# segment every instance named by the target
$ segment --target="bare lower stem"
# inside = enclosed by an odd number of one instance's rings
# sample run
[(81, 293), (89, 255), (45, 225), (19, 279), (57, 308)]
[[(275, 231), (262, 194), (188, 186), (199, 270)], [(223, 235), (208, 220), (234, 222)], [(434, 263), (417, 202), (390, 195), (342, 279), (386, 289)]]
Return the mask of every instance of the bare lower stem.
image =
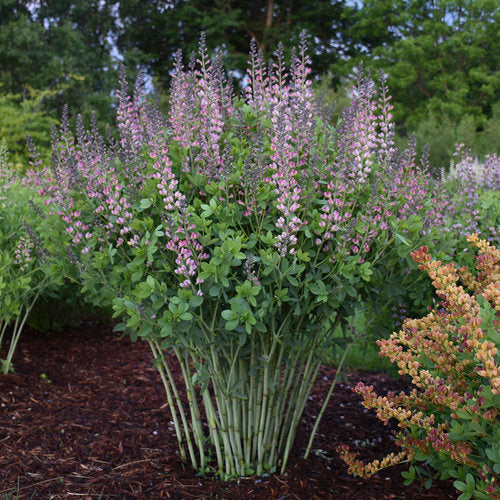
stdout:
[(217, 459), (219, 475), (220, 473), (221, 475), (224, 469), (224, 465), (219, 437), (218, 432), (218, 428), (220, 428), (220, 423), (213, 405), (210, 394), (208, 388), (203, 392), (203, 398), (206, 416), (208, 421), (212, 442), (215, 448)]
[(3, 363), (3, 374), (8, 374), (11, 368), (12, 359), (25, 324), (26, 321), (30, 313), (38, 298), (39, 294), (38, 292), (30, 304), (29, 304), (24, 312), (24, 315), (20, 314), (16, 320), (6, 360)]
[(341, 372), (348, 353), (351, 348), (353, 344), (349, 344), (346, 348), (339, 364), (337, 368), (336, 373), (331, 385), (328, 393), (324, 401), (321, 409), (317, 419), (311, 433), (307, 448), (304, 454), (304, 458), (308, 457), (320, 422), (331, 397)]
[(8, 325), (8, 321), (6, 320), (0, 320), (0, 350), (2, 345), (4, 335)]
[(197, 402), (196, 395), (192, 381), (191, 372), (188, 361), (184, 359), (178, 349), (174, 349), (182, 371), (190, 410), (192, 430), (196, 444), (197, 445), (200, 459), (200, 469), (204, 471), (206, 463), (204, 445), (204, 437), (201, 422), (201, 417)]
[(157, 349), (156, 345), (153, 341), (149, 341), (149, 344), (156, 362), (156, 366), (160, 374), (161, 379), (163, 383), (167, 397), (167, 399), (171, 413), (178, 442), (180, 455), (183, 461), (187, 460), (186, 459), (186, 452), (184, 447), (182, 433), (180, 425), (178, 419), (177, 413), (174, 402), (172, 396), (172, 392), (160, 358), (160, 353), (155, 349)]

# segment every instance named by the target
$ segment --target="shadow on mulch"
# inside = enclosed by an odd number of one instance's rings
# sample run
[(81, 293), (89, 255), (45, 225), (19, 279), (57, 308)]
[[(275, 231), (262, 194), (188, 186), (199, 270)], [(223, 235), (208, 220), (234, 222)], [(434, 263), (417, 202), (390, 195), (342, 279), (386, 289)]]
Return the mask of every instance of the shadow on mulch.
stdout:
[[(323, 419), (309, 459), (303, 461), (302, 456), (310, 431), (335, 371), (328, 368), (323, 369), (306, 409), (286, 473), (258, 479), (250, 478), (226, 483), (198, 477), (182, 463), (176, 450), (176, 440), (161, 382), (152, 365), (148, 344), (121, 340), (107, 327), (98, 326), (47, 336), (28, 331), (21, 340), (15, 359), (16, 375), (0, 376), (0, 492), (15, 491), (19, 481), (19, 498), (52, 499), (68, 498), (179, 499), (357, 499), (370, 500), (393, 499), (451, 499), (457, 496), (450, 482), (436, 482), (430, 490), (421, 490), (417, 484), (405, 488), (400, 474), (404, 466), (388, 469), (366, 481), (348, 475), (335, 450), (339, 442), (347, 442), (366, 459), (380, 458), (387, 452), (396, 451), (390, 430), (361, 406), (359, 397), (344, 383), (338, 386)], [(386, 374), (352, 372), (348, 383), (353, 385), (360, 379), (373, 385), (381, 392), (404, 389), (404, 384), (393, 380)]]

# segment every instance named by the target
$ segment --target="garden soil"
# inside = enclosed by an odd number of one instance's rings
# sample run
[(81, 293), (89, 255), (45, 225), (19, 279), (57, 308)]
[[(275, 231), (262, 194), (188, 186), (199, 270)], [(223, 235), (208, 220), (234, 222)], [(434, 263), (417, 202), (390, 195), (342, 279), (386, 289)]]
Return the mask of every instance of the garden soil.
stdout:
[(457, 496), (450, 482), (436, 481), (428, 491), (416, 484), (404, 488), (401, 475), (404, 465), (384, 470), (367, 480), (350, 476), (336, 452), (338, 443), (348, 443), (366, 459), (382, 458), (386, 452), (396, 451), (390, 427), (385, 426), (360, 405), (360, 398), (350, 389), (360, 380), (373, 385), (381, 393), (408, 388), (406, 384), (381, 373), (352, 372), (337, 388), (325, 413), (309, 459), (302, 458), (309, 434), (335, 371), (330, 368), (323, 368), (301, 421), (296, 442), (285, 474), (223, 482), (196, 475), (189, 465), (183, 464), (178, 454), (175, 435), (160, 378), (153, 368), (148, 344), (119, 338), (108, 326), (92, 325), (87, 327), (48, 335), (28, 330), (22, 337), (15, 358), (15, 374), (0, 377), (0, 498), (11, 498), (42, 499), (80, 498), (85, 499), (158, 499), (352, 499), (372, 500), (391, 499), (451, 499)]

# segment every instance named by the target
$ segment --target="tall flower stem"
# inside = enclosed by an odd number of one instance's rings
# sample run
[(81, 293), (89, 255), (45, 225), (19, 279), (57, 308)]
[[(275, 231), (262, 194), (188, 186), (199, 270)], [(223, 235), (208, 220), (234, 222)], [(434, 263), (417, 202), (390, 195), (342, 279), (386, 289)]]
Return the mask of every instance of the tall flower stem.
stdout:
[(0, 320), (0, 348), (1, 348), (4, 336), (8, 325), (8, 321), (4, 320)]
[(223, 394), (219, 382), (224, 379), (224, 378), (220, 370), (217, 354), (212, 344), (210, 347), (210, 359), (213, 371), (214, 371), (212, 378), (214, 393), (219, 417), (220, 429), (224, 446), (225, 464), (226, 474), (231, 475), (234, 470), (234, 463), (233, 456), (231, 452), (231, 446), (228, 428), (226, 407), (223, 402)]
[(269, 354), (266, 355), (264, 371), (262, 384), (263, 388), (261, 411), (259, 419), (258, 436), (258, 452), (257, 475), (262, 475), (263, 471), (264, 445), (264, 432), (267, 406), (269, 395), (269, 365), (272, 360), (277, 343), (276, 338), (273, 338)]

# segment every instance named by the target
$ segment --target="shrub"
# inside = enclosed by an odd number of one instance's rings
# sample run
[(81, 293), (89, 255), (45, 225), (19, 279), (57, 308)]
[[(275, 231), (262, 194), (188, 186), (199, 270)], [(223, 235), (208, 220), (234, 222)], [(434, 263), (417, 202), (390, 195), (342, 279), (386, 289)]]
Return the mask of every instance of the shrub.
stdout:
[[(466, 239), (480, 250), (476, 265), (477, 277), (465, 267), (457, 268), (451, 263), (445, 265), (432, 259), (425, 246), (411, 255), (431, 279), (442, 302), (423, 319), (406, 319), (401, 331), (377, 342), (380, 347), (380, 354), (398, 366), (400, 374), (409, 376), (415, 388), (409, 393), (389, 394), (385, 397), (377, 396), (372, 387), (359, 383), (354, 390), (363, 397), (363, 406), (376, 410), (378, 418), (386, 423), (392, 418), (398, 422), (397, 442), (404, 450), (396, 455), (392, 454), (380, 461), (364, 464), (345, 446), (340, 447), (341, 455), (348, 465), (351, 473), (368, 476), (387, 466), (407, 459), (413, 463), (422, 462), (437, 471), (441, 478), (455, 478), (454, 486), (462, 493), (459, 498), (500, 498), (500, 446), (499, 412), (500, 408), (500, 358), (498, 350), (500, 343), (500, 250), (472, 234)], [(410, 482), (423, 468), (413, 464), (406, 476)], [(457, 283), (460, 278), (470, 293)]]
[[(463, 242), (466, 234), (475, 233), (497, 245), (500, 243), (499, 225), (500, 221), (500, 159), (496, 154), (486, 156), (485, 161), (481, 163), (474, 159), (470, 151), (465, 148), (463, 144), (459, 144), (454, 154), (457, 161), (456, 165), (452, 165), (447, 175), (443, 174), (441, 197), (443, 209), (441, 213), (448, 212), (446, 216), (449, 222), (443, 227), (443, 231), (449, 232), (454, 236), (456, 241), (455, 248), (459, 251), (463, 250)], [(437, 215), (440, 211), (436, 211), (433, 215)]]
[(30, 238), (23, 223), (28, 206), (28, 191), (21, 189), (12, 179), (11, 174), (8, 170), (6, 149), (4, 147), (0, 158), (0, 352), (9, 332), (10, 340), (5, 359), (1, 359), (1, 373), (6, 374), (13, 370), (12, 359), (23, 328), (32, 308), (44, 286), (44, 279), (40, 269), (40, 261), (34, 251), (34, 243)]
[[(58, 248), (62, 238), (58, 231), (62, 225), (55, 219), (48, 220), (48, 211), (44, 209), (33, 189), (23, 180), (16, 178), (8, 161), (7, 149), (5, 143), (0, 149), (0, 353), (10, 335), (5, 359), (1, 360), (1, 370), (4, 375), (13, 370), (13, 357), (22, 332), (26, 324), (32, 317), (33, 310), (40, 299), (53, 295), (63, 285), (63, 275), (70, 275), (70, 270), (61, 258)], [(45, 236), (42, 242), (41, 233)]]
[[(146, 101), (140, 82), (132, 99), (123, 78), (117, 117), (120, 141), (106, 144), (95, 127), (87, 131), (79, 118), (74, 136), (64, 116), (59, 135), (53, 138), (52, 168), (31, 180), (66, 226), (68, 256), (78, 270), (88, 298), (101, 306), (112, 304), (116, 316), (122, 320), (118, 328), (149, 343), (167, 395), (182, 458), (200, 472), (212, 471), (224, 478), (285, 468), (299, 420), (328, 347), (338, 348), (341, 341), (335, 337), (350, 323), (363, 323), (361, 305), (372, 277), (383, 286), (383, 274), (377, 267), (378, 259), (401, 258), (414, 243), (404, 237), (420, 239), (428, 182), (423, 164), (417, 164), (414, 143), (402, 152), (394, 150), (390, 99), (385, 81), (379, 89), (360, 73), (352, 100), (336, 130), (326, 124), (308, 78), (308, 60), (304, 39), (288, 70), (280, 47), (269, 71), (253, 45), (246, 96), (234, 99), (218, 56), (211, 61), (202, 42), (197, 59), (184, 68), (179, 54), (173, 77), (168, 121)], [(183, 405), (171, 371), (172, 357), (180, 364), (189, 404)]]

